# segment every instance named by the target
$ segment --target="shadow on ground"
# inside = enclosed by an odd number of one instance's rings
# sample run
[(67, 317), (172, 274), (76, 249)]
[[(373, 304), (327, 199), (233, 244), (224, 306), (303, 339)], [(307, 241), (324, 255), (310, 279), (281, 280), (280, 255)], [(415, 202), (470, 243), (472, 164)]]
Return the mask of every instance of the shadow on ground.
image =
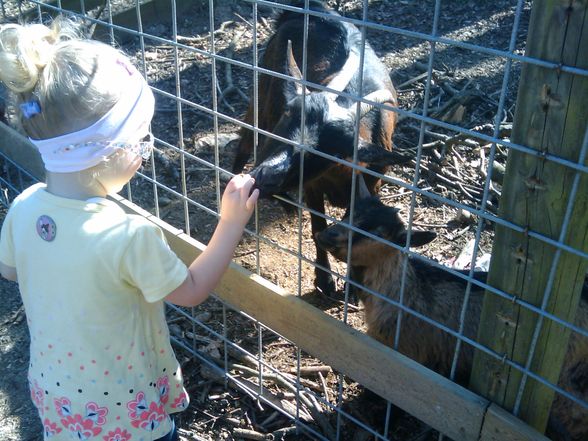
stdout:
[(31, 400), (27, 382), (27, 374), (29, 355), (29, 336), (24, 313), (17, 284), (0, 278), (0, 370), (1, 374), (0, 379), (0, 438), (4, 441), (43, 441), (41, 421)]

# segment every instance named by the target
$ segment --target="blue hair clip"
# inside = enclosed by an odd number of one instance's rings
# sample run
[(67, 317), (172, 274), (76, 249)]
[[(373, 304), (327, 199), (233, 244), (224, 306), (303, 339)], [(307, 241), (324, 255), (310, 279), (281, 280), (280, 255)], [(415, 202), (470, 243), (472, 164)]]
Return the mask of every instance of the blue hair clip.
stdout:
[(29, 119), (34, 116), (40, 113), (41, 113), (41, 109), (40, 105), (38, 101), (27, 101), (25, 102), (20, 104), (20, 109), (23, 115), (26, 119)]

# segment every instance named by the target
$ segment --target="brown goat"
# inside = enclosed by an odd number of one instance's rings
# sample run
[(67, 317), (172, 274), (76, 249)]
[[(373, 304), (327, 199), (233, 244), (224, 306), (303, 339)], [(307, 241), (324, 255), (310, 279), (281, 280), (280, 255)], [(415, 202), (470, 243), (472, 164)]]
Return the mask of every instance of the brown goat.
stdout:
[[(465, 294), (466, 282), (461, 278), (420, 260), (408, 258), (403, 303), (409, 308), (453, 330), (458, 331), (460, 314)], [(403, 256), (398, 249), (355, 232), (352, 235), (351, 264), (355, 282), (398, 302), (403, 268)], [(457, 338), (405, 311), (402, 316), (398, 347), (398, 351), (444, 376), (449, 376)], [(405, 245), (407, 231), (395, 208), (386, 206), (376, 197), (367, 197), (357, 201), (353, 221), (354, 226), (396, 244)], [(547, 433), (552, 439), (570, 441), (588, 440), (588, 410), (557, 395), (552, 407)], [(588, 402), (588, 339), (573, 333), (570, 339), (568, 351), (560, 376), (559, 387)], [(360, 289), (358, 295), (364, 306), (368, 334), (384, 344), (393, 347), (397, 328), (398, 308), (387, 301)], [(347, 261), (348, 239), (349, 229), (342, 224), (334, 224), (317, 235), (317, 244), (341, 261)], [(476, 339), (481, 312), (484, 290), (476, 285), (472, 285), (463, 331), (465, 337)], [(460, 356), (455, 374), (455, 381), (463, 385), (467, 383), (470, 376), (474, 353), (473, 347), (466, 344), (461, 346)], [(588, 329), (588, 289), (584, 289), (575, 324), (584, 329)], [(436, 236), (432, 232), (413, 231), (411, 235), (411, 246), (419, 246), (428, 243)], [(475, 278), (482, 281), (486, 279), (486, 272), (475, 272)]]

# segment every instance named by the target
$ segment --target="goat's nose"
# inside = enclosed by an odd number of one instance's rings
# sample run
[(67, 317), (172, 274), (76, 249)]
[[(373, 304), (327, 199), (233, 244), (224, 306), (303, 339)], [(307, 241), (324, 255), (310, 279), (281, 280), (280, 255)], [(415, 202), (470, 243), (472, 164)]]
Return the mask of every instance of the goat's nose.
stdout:
[(282, 188), (284, 180), (283, 173), (280, 173), (270, 167), (261, 166), (255, 169), (251, 172), (251, 176), (255, 179), (255, 186), (260, 189), (264, 193), (281, 193), (284, 189)]

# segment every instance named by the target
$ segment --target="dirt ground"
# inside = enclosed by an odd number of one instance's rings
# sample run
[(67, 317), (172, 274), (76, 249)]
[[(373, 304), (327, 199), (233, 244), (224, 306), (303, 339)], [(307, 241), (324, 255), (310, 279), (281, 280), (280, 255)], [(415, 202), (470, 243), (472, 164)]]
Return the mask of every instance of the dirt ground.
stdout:
[[(198, 241), (207, 242), (214, 228), (217, 203), (216, 178), (210, 163), (229, 170), (234, 156), (237, 125), (183, 104), (180, 137), (177, 102), (158, 92), (153, 129), (155, 136), (167, 144), (159, 143), (155, 164), (147, 164), (131, 187), (132, 201), (155, 213), (153, 186), (146, 179), (155, 176), (159, 184), (158, 207), (160, 218), (191, 233)], [(206, 364), (192, 358), (188, 352), (177, 346), (178, 356), (185, 369), (193, 403), (180, 419), (183, 439), (247, 439), (247, 430), (272, 435), (274, 439), (308, 439), (316, 436), (293, 432), (291, 421), (228, 384), (228, 388)], [(489, 135), (498, 106), (506, 60), (489, 55), (437, 43), (428, 114), (434, 118)], [(267, 241), (260, 242), (259, 261), (254, 237), (246, 236), (236, 252), (237, 263), (260, 273), (269, 280), (297, 294), (334, 317), (344, 318), (342, 296), (327, 296), (314, 290), (312, 265), (302, 262), (299, 278), (298, 241), (298, 218), (286, 215), (275, 200), (260, 202), (258, 230)], [(0, 325), (0, 422), (0, 440), (41, 440), (41, 429), (26, 387), (28, 336), (16, 285), (1, 280)], [(219, 302), (212, 300), (194, 312), (206, 328), (194, 327), (177, 312), (169, 311), (172, 334), (216, 366), (226, 353), (218, 333), (226, 333), (229, 340), (256, 355), (261, 340), (264, 360), (279, 371), (289, 373), (297, 363), (295, 347), (241, 314), (225, 311)], [(474, 139), (456, 137), (454, 132), (431, 126), (424, 139), (424, 161), (417, 187), (474, 208), (480, 205), (490, 145)], [(516, 2), (512, 0), (477, 1), (443, 0), (438, 35), (499, 50), (508, 49)], [(212, 109), (211, 60), (202, 54), (180, 48), (177, 69), (173, 46), (145, 39), (145, 70), (150, 84), (163, 91)], [(422, 113), (429, 45), (421, 40), (370, 30), (366, 37), (388, 68), (397, 88), (401, 109)], [(473, 239), (478, 219), (456, 208), (418, 195), (412, 224), (417, 228), (435, 230), (439, 239), (419, 252), (450, 266)], [(249, 63), (252, 59), (252, 10), (248, 2), (216, 1), (214, 10), (215, 50), (221, 55)], [(430, 33), (433, 21), (434, 0), (373, 1), (369, 1), (368, 20), (416, 32)], [(307, 385), (329, 402), (336, 405), (339, 390), (345, 410), (370, 425), (374, 425), (365, 414), (381, 412), (378, 402), (361, 394), (361, 386), (327, 369), (322, 376), (305, 379)], [(253, 77), (249, 70), (217, 61), (218, 111), (235, 119), (243, 118)], [(210, 50), (208, 7), (196, 4), (178, 20), (178, 42), (199, 49)], [(405, 417), (389, 431), (394, 440), (435, 440), (437, 435), (413, 418)], [(420, 123), (401, 117), (393, 140), (399, 149), (413, 149), (418, 143)], [(520, 66), (513, 62), (500, 135), (507, 139), (512, 121)], [(381, 189), (382, 200), (401, 209), (401, 216), (407, 221), (412, 193), (388, 182)], [(228, 350), (232, 373), (247, 381), (255, 381), (255, 362)], [(256, 35), (261, 49), (271, 33), (272, 12), (260, 5)], [(312, 262), (314, 255), (308, 215), (302, 216), (301, 253)], [(333, 0), (327, 3), (349, 17), (361, 18), (361, 1)], [(182, 194), (180, 153), (172, 147), (182, 144), (190, 156), (185, 159), (186, 195), (201, 206), (184, 203), (177, 193)], [(296, 403), (289, 389), (272, 381), (264, 384), (282, 405)], [(531, 2), (525, 2), (515, 52), (523, 52)], [(415, 164), (393, 168), (389, 175), (408, 184), (414, 182)], [(341, 439), (369, 439), (349, 421), (343, 418)], [(145, 33), (168, 39), (172, 38), (172, 28), (165, 22), (145, 29)], [(491, 252), (492, 227), (485, 224), (479, 251), (480, 255)], [(360, 307), (350, 306), (347, 322), (359, 329), (364, 329)], [(492, 183), (487, 209), (496, 212), (500, 191), (499, 179)], [(129, 42), (122, 47), (142, 66), (143, 60), (138, 42)], [(321, 362), (302, 353), (301, 366), (318, 366)], [(319, 433), (325, 433), (314, 414), (309, 416), (310, 426)], [(214, 124), (218, 124), (220, 156), (215, 155)], [(335, 428), (337, 415), (322, 408), (330, 425)], [(499, 147), (495, 165), (503, 166), (507, 155)], [(345, 265), (332, 261), (334, 270), (345, 275)], [(341, 210), (330, 207), (327, 213), (338, 218)]]

